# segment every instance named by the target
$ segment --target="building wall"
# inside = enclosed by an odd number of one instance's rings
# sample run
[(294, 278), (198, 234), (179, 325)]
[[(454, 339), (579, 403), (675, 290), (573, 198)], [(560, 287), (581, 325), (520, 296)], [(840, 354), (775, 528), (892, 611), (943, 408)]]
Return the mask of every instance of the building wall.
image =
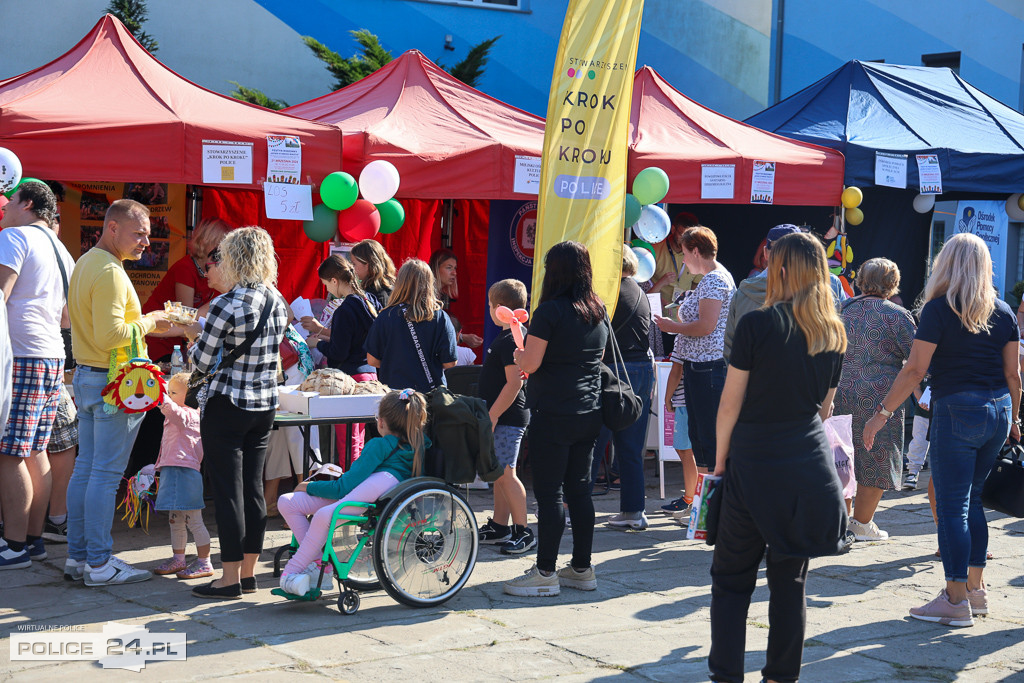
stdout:
[(983, 91), (1012, 107), (1021, 109), (1022, 42), (1024, 38), (1024, 1), (1012, 0), (842, 0), (836, 3), (817, 0), (772, 0), (777, 8), (782, 7), (783, 23), (781, 97), (786, 97), (811, 84), (849, 60), (884, 60), (891, 64), (922, 65), (921, 55), (961, 51), (961, 76)]

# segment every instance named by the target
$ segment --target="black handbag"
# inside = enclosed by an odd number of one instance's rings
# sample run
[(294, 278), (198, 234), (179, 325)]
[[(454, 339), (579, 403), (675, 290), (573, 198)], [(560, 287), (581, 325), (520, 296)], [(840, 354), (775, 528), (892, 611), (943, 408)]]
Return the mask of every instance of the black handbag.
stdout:
[(614, 332), (609, 321), (608, 326), (613, 355), (612, 362), (614, 370), (605, 363), (600, 362), (601, 384), (600, 399), (603, 424), (614, 432), (621, 431), (633, 425), (642, 415), (642, 400), (634, 393), (627, 374), (625, 383), (618, 375), (618, 365), (624, 365)]
[(1024, 448), (1020, 443), (1007, 442), (1001, 450), (984, 484), (982, 495), (982, 506), (1018, 518), (1024, 517), (1024, 463), (1022, 459)]

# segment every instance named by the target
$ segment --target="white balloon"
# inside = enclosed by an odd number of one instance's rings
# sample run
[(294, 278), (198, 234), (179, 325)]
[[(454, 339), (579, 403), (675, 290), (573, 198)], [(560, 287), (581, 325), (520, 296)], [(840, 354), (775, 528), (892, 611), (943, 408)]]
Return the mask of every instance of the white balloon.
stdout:
[(1011, 220), (1018, 221), (1024, 221), (1024, 210), (1021, 209), (1019, 205), (1021, 194), (1017, 193), (1010, 196), (1006, 201), (1005, 207), (1007, 215)]
[(935, 203), (935, 195), (929, 194), (918, 194), (913, 201), (913, 207), (915, 211), (922, 214), (931, 211)]
[(14, 188), (22, 180), (22, 164), (16, 155), (8, 149), (0, 147), (0, 194), (3, 194)]
[(377, 160), (369, 163), (361, 172), (358, 181), (360, 192), (364, 198), (374, 204), (381, 204), (393, 198), (399, 188), (400, 180), (399, 173), (393, 164), (384, 160)]
[(666, 212), (657, 205), (651, 204), (643, 207), (639, 218), (633, 228), (635, 234), (641, 239), (652, 244), (659, 243), (667, 237), (671, 229), (671, 220)]
[(648, 249), (641, 247), (632, 247), (632, 250), (637, 257), (638, 261), (637, 272), (631, 277), (640, 283), (648, 281), (653, 277), (655, 270), (655, 260), (653, 255)]

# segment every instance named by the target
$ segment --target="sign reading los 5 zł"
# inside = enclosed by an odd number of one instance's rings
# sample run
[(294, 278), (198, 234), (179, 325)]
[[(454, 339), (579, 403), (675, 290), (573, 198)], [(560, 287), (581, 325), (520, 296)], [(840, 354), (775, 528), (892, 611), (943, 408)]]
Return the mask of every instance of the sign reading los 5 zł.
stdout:
[(633, 76), (644, 0), (571, 0), (567, 11), (556, 60), (549, 99), (540, 184), (533, 278), (533, 307), (538, 303), (544, 274), (543, 257), (552, 246), (567, 239), (585, 243), (590, 253), (594, 274), (594, 289), (612, 312), (617, 298), (621, 272), (624, 198), (626, 191), (627, 153)]

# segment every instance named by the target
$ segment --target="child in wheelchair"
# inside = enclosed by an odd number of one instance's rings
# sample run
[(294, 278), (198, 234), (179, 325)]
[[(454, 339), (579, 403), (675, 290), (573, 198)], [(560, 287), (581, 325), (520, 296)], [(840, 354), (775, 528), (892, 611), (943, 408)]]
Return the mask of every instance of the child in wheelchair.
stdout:
[[(371, 503), (403, 481), (421, 472), (424, 451), (429, 444), (424, 433), (427, 417), (427, 404), (424, 395), (409, 389), (388, 392), (378, 406), (378, 429), (382, 436), (367, 441), (360, 456), (346, 473), (330, 481), (302, 481), (293, 493), (281, 495), (278, 502), (279, 512), (289, 525), (299, 546), (283, 570), (280, 582), (281, 590), (296, 596), (304, 596), (320, 573), (319, 560), (322, 556), (334, 510), (347, 502)], [(326, 571), (320, 589), (330, 588), (332, 572)], [(344, 514), (362, 514), (363, 506), (348, 506)]]

